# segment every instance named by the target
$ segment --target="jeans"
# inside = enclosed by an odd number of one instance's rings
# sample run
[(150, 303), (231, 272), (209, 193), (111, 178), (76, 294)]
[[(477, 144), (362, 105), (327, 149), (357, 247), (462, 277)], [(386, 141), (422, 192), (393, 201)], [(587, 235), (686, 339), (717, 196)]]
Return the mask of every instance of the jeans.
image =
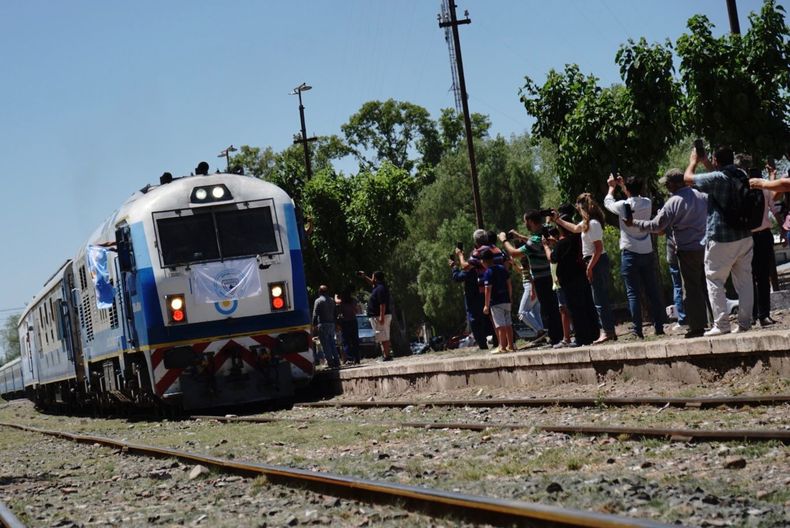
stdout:
[(663, 332), (664, 314), (664, 306), (658, 286), (657, 270), (653, 253), (641, 254), (622, 249), (621, 264), (621, 274), (625, 285), (629, 308), (634, 326), (634, 331), (638, 336), (642, 336), (641, 287), (645, 290), (648, 307), (657, 333)]
[(358, 327), (356, 320), (350, 321), (342, 320), (340, 324), (344, 350), (347, 360), (359, 363), (360, 359)]
[(739, 298), (738, 321), (740, 328), (748, 329), (751, 327), (753, 303), (754, 299), (752, 271), (751, 267), (753, 248), (753, 241), (751, 237), (732, 242), (718, 242), (709, 240), (706, 247), (704, 264), (706, 280), (713, 313), (715, 327), (725, 332), (730, 330), (729, 314), (727, 310), (727, 300), (725, 290), (725, 283), (730, 273)]
[(679, 265), (676, 261), (675, 263), (669, 263), (669, 270), (673, 286), (673, 301), (677, 317), (678, 324), (683, 325), (687, 325), (686, 314), (684, 309), (683, 296), (683, 286), (681, 273)]
[(532, 299), (533, 286), (531, 281), (523, 283), (524, 290), (518, 310), (518, 319), (530, 327), (536, 332), (541, 332), (544, 328), (540, 314), (541, 309), (537, 294)]
[(335, 334), (335, 323), (321, 323), (318, 325), (319, 333), (319, 337), (323, 353), (329, 366), (340, 366), (340, 361), (336, 347)]
[(541, 317), (549, 336), (551, 344), (555, 344), (563, 339), (563, 332), (561, 319), (556, 295), (553, 289), (553, 281), (551, 277), (547, 277), (533, 278), (533, 283), (541, 309)]
[(608, 335), (614, 335), (615, 329), (614, 318), (612, 314), (609, 298), (610, 272), (610, 262), (607, 254), (603, 253), (600, 256), (593, 270), (591, 287), (593, 300), (598, 316), (600, 327)]

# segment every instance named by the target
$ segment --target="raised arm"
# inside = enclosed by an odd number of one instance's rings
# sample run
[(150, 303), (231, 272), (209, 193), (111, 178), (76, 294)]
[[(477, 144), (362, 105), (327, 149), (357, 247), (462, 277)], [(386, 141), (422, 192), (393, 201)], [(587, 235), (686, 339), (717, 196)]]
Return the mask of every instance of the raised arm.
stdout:
[(561, 226), (568, 231), (575, 234), (581, 234), (583, 231), (582, 226), (567, 221), (560, 218), (559, 214), (556, 210), (552, 210), (552, 219), (554, 223)]

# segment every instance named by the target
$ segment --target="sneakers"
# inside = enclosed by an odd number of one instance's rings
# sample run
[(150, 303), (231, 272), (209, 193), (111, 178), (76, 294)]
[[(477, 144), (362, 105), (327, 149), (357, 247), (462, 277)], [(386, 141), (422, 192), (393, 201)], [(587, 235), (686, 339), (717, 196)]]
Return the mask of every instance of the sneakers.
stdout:
[(674, 332), (679, 332), (688, 329), (688, 325), (679, 323), (676, 323), (672, 326), (671, 331)]
[(738, 325), (730, 332), (734, 334), (738, 333), (742, 333), (748, 331), (750, 328), (743, 327), (739, 325)]
[(714, 327), (709, 330), (704, 332), (704, 337), (714, 337), (727, 334), (730, 333), (730, 329), (726, 330), (726, 331), (714, 326)]
[(566, 348), (571, 346), (571, 341), (567, 341), (563, 340), (553, 345), (552, 346), (553, 349), (557, 349)]
[(759, 319), (759, 322), (761, 326), (761, 327), (765, 327), (773, 325), (777, 323), (777, 321), (773, 320), (770, 316)]
[(378, 362), (386, 362), (393, 361), (393, 357), (390, 355), (391, 356), (382, 357), (378, 359)]

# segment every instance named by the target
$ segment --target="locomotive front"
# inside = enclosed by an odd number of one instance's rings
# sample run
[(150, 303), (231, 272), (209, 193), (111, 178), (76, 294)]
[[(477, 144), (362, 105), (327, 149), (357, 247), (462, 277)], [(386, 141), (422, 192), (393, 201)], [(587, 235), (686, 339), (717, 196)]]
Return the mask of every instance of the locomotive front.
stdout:
[(119, 267), (129, 316), (130, 345), (144, 352), (155, 396), (190, 409), (220, 406), (254, 401), (290, 398), (296, 385), (310, 380), (314, 367), (309, 345), (309, 309), (305, 284), (298, 224), (292, 200), (278, 187), (254, 178), (230, 174), (184, 177), (158, 186), (133, 203), (115, 224)]

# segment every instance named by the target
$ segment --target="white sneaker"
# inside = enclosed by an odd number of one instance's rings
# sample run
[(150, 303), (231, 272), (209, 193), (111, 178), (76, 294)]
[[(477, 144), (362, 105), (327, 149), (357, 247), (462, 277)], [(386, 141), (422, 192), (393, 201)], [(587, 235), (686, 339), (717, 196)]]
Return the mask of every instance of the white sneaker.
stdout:
[(738, 333), (742, 333), (748, 331), (750, 328), (743, 327), (739, 325), (736, 325), (734, 329), (730, 332), (734, 334)]
[(672, 326), (671, 331), (674, 332), (687, 331), (688, 329), (688, 325), (682, 325), (678, 323), (676, 323)]
[(714, 337), (730, 333), (730, 330), (726, 330), (726, 331), (714, 326), (714, 327), (707, 331), (703, 334), (705, 337)]

